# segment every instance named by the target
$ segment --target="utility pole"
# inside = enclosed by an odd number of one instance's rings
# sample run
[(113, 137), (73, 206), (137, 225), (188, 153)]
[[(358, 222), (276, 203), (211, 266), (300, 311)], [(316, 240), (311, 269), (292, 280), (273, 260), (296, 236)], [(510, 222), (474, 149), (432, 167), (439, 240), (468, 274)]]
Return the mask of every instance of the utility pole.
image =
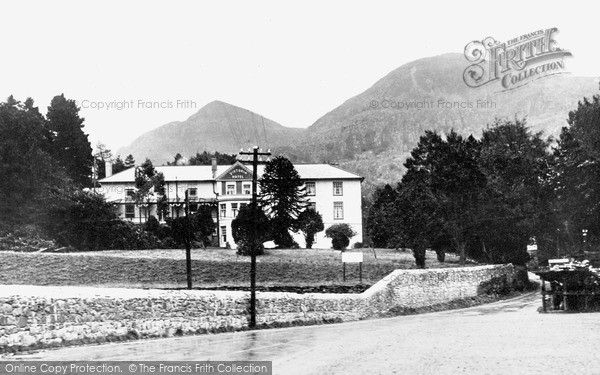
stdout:
[[(251, 296), (250, 297), (250, 321), (249, 326), (253, 329), (256, 325), (256, 231), (252, 231), (251, 246), (251, 250), (250, 254), (251, 256), (250, 279), (251, 282), (250, 287)], [(240, 151), (240, 154), (245, 155), (253, 155), (253, 167), (252, 190), (252, 200), (251, 205), (253, 214), (255, 216), (258, 208), (257, 199), (257, 168), (259, 155), (262, 156), (270, 156), (271, 154), (269, 151), (265, 152), (259, 152), (259, 146), (254, 146), (253, 150), (246, 152)], [(253, 221), (256, 223), (256, 216)]]
[(189, 215), (189, 193), (187, 188), (185, 194), (185, 220), (186, 226), (185, 224), (186, 230), (185, 238), (186, 254), (186, 265), (187, 285), (187, 289), (192, 289), (192, 280), (191, 257), (191, 250), (192, 234), (191, 221)]

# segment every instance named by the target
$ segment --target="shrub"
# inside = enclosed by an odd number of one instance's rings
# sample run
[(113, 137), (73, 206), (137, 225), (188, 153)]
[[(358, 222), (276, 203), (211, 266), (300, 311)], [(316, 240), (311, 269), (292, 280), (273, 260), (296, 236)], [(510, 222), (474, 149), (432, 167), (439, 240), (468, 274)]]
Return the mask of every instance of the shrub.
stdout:
[(334, 249), (339, 250), (344, 250), (349, 244), (349, 239), (356, 235), (356, 234), (349, 224), (343, 223), (335, 224), (328, 228), (325, 233), (326, 237), (332, 239), (332, 245)]
[(80, 250), (97, 250), (110, 248), (110, 244), (115, 238), (115, 227), (119, 226), (120, 220), (112, 204), (107, 202), (101, 195), (89, 192), (77, 191), (60, 197), (49, 210), (48, 220), (43, 227), (47, 233), (54, 238), (60, 246), (71, 246)]
[(513, 290), (509, 284), (506, 276), (501, 276), (499, 277), (495, 277), (489, 280), (482, 282), (479, 286), (478, 290), (478, 294), (485, 294), (499, 296), (504, 296), (509, 294)]

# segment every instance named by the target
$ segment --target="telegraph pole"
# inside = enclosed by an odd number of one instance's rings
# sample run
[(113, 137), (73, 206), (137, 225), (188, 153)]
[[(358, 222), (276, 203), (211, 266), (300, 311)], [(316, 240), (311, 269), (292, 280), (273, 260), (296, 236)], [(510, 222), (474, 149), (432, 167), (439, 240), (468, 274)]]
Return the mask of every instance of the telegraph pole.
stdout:
[(191, 250), (192, 234), (191, 221), (189, 215), (189, 196), (188, 189), (186, 189), (185, 194), (185, 232), (186, 260), (187, 289), (192, 289), (192, 279), (191, 256)]
[[(250, 290), (251, 294), (250, 299), (250, 321), (249, 326), (253, 329), (256, 325), (256, 231), (252, 231), (251, 246), (251, 250), (250, 254), (251, 256), (250, 279)], [(253, 150), (246, 152), (240, 151), (240, 154), (245, 155), (253, 155), (253, 167), (252, 190), (252, 200), (251, 205), (253, 214), (255, 216), (258, 208), (257, 199), (257, 168), (259, 155), (262, 156), (268, 156), (272, 154), (269, 152), (259, 152), (259, 146), (254, 146)], [(253, 221), (256, 223), (256, 216)]]

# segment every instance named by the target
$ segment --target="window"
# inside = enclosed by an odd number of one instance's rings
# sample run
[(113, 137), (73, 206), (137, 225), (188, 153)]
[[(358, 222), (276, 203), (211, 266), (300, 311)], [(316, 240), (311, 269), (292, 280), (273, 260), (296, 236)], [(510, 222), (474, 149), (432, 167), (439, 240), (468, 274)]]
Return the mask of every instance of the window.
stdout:
[(238, 203), (233, 203), (231, 204), (232, 210), (232, 215), (234, 218), (237, 217), (238, 211)]
[(134, 200), (135, 200), (135, 190), (133, 189), (126, 189), (125, 192), (125, 199), (129, 201)]
[(129, 204), (125, 205), (125, 217), (128, 218), (134, 218), (135, 216), (135, 206), (132, 204)]
[(315, 182), (306, 182), (305, 185), (305, 187), (307, 195), (312, 196), (316, 195), (316, 187)]
[(334, 202), (334, 219), (343, 219), (343, 202)]
[(315, 211), (316, 211), (316, 202), (309, 202), (307, 206), (307, 209), (311, 209)]
[(192, 197), (196, 197), (197, 195), (197, 188), (190, 188), (189, 191), (189, 196)]
[(227, 184), (226, 191), (226, 195), (234, 195), (235, 193), (235, 184)]
[(226, 216), (226, 204), (222, 203), (224, 204), (220, 204), (220, 216), (221, 218), (225, 218)]
[(227, 241), (227, 227), (225, 226), (221, 226), (220, 229), (221, 239), (221, 241), (224, 245)]
[(334, 181), (333, 184), (333, 195), (338, 196), (344, 195), (343, 194), (343, 183), (340, 181)]
[(243, 194), (248, 195), (252, 194), (251, 189), (251, 184), (249, 183), (244, 183), (243, 186)]

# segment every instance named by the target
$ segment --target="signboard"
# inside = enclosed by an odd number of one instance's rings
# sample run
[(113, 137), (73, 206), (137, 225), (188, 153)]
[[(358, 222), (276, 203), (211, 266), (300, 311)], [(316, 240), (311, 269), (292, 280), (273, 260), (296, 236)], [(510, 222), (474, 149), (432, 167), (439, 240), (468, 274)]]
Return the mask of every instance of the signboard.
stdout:
[(527, 251), (536, 251), (538, 250), (537, 245), (538, 244), (533, 244), (535, 245), (527, 245)]
[(363, 253), (361, 252), (343, 252), (342, 255), (342, 262), (345, 263), (362, 263), (363, 261)]
[(247, 168), (240, 164), (236, 164), (230, 169), (223, 174), (223, 175), (218, 178), (220, 180), (252, 180), (252, 172), (247, 169)]

